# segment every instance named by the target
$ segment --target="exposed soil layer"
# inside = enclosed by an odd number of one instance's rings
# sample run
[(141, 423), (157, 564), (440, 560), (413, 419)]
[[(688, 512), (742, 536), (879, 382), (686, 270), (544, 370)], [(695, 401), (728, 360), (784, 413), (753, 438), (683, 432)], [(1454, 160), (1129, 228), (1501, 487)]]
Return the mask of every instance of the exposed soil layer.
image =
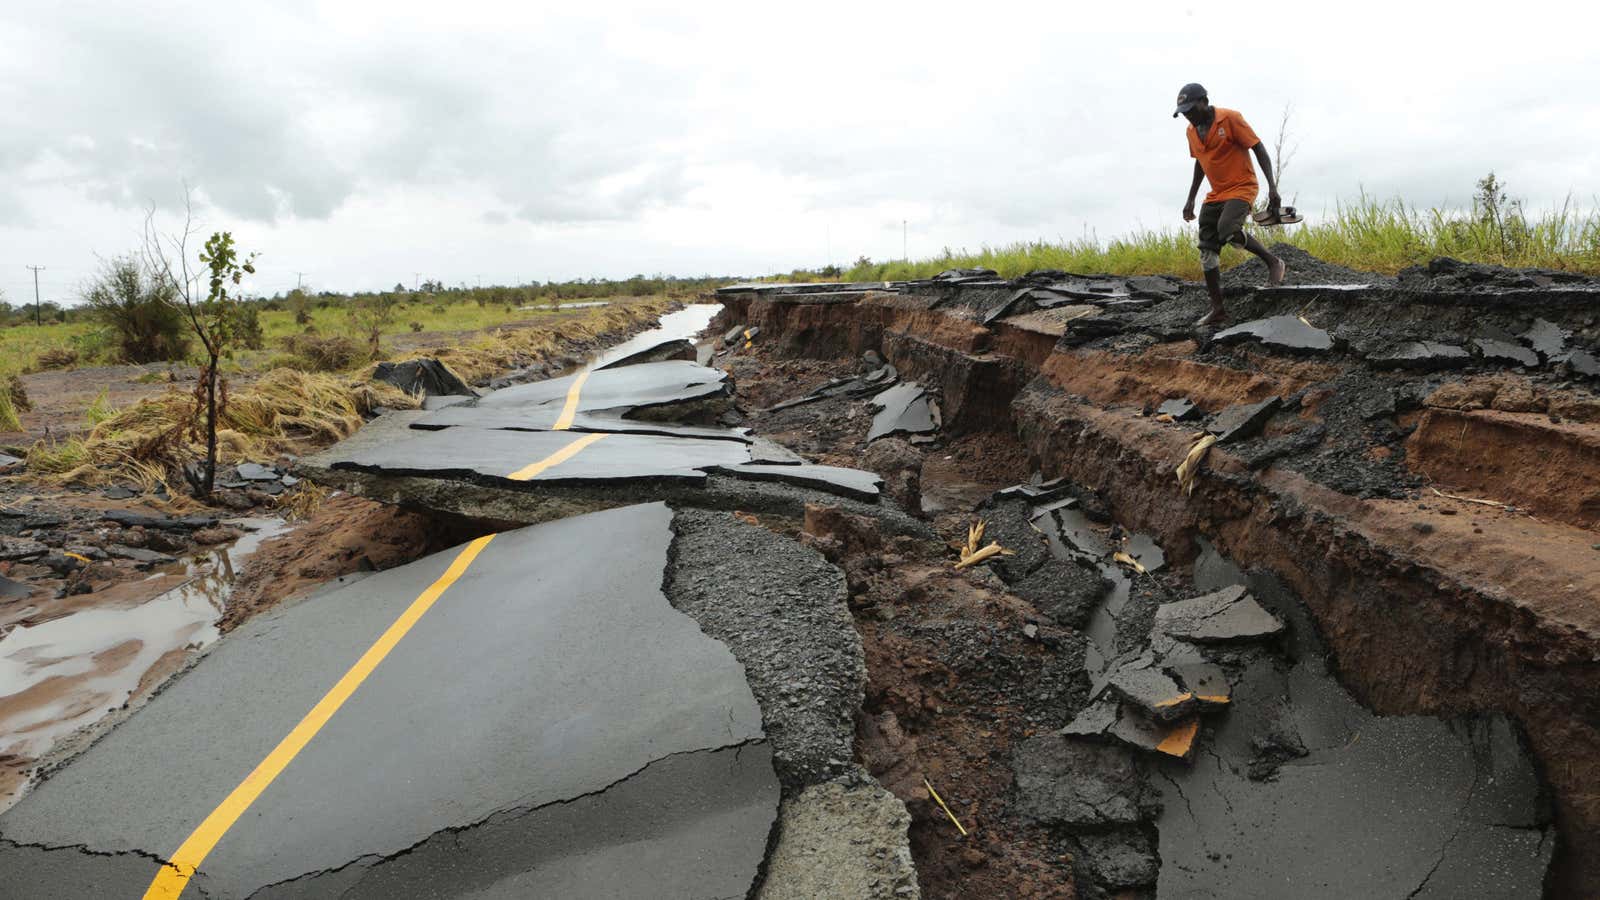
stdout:
[(218, 627), (225, 632), (265, 609), (336, 579), (356, 573), (384, 570), (492, 531), (488, 525), (441, 515), (427, 515), (340, 493), (323, 502), (309, 518), (288, 533), (264, 542), (235, 585)]
[[(979, 320), (1005, 300), (1006, 289), (943, 287), (813, 298), (730, 292), (722, 324), (759, 323), (762, 336), (746, 355), (766, 360), (833, 359), (846, 369), (870, 350), (941, 396), (948, 440), (969, 431), (1016, 433), (1034, 469), (1097, 488), (1121, 525), (1153, 534), (1180, 568), (1190, 562), (1199, 535), (1241, 564), (1275, 572), (1305, 601), (1327, 642), (1342, 683), (1379, 714), (1508, 713), (1520, 722), (1551, 786), (1560, 838), (1552, 890), (1581, 895), (1600, 887), (1600, 805), (1592, 749), (1600, 733), (1595, 639), (1600, 636), (1600, 537), (1595, 531), (1594, 383), (1585, 369), (1600, 341), (1591, 283), (1449, 267), (1399, 283), (1291, 259), (1291, 285), (1346, 284), (1366, 287), (1250, 290), (1246, 271), (1229, 301), (1235, 321), (1291, 314), (1332, 335), (1326, 349), (1312, 351), (1262, 342), (1216, 343), (1190, 327), (1205, 301), (1196, 288), (1140, 309), (1104, 305), (1064, 322), (1014, 316), (985, 330)], [(1224, 440), (1203, 461), (1191, 495), (1173, 477), (1195, 433), (1214, 423)], [(817, 448), (848, 437), (838, 409), (813, 408), (790, 432), (819, 434)], [(1223, 430), (1224, 410), (1268, 399), (1276, 408), (1252, 421), (1253, 430)], [(882, 629), (864, 620), (872, 707), (876, 644), (892, 639), (899, 613)], [(1194, 401), (1199, 417), (1176, 422), (1155, 413), (1164, 400)], [(745, 384), (758, 385), (760, 365), (734, 360)]]
[[(1063, 724), (1088, 690), (1082, 667), (1082, 638), (1054, 627), (1029, 604), (1012, 595), (987, 570), (956, 571), (944, 547), (905, 537), (883, 544), (869, 520), (819, 508), (808, 518), (805, 536), (845, 570), (851, 592), (851, 606), (866, 651), (867, 690), (857, 730), (857, 753), (868, 770), (909, 808), (911, 846), (923, 895), (930, 898), (999, 897), (1075, 897), (1070, 869), (1062, 858), (1070, 849), (1058, 836), (1016, 815), (1012, 807), (1011, 773), (1005, 761), (1018, 741)], [(927, 790), (930, 784), (968, 833), (964, 835)]]

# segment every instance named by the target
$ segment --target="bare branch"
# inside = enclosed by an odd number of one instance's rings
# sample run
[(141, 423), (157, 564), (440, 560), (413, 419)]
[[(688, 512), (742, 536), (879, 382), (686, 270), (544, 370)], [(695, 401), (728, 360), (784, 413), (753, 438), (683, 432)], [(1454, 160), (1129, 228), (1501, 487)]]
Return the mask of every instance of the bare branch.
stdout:
[(1274, 146), (1273, 155), (1276, 177), (1280, 193), (1283, 193), (1283, 176), (1290, 162), (1298, 151), (1299, 141), (1293, 138), (1291, 124), (1293, 108), (1291, 101), (1284, 105)]

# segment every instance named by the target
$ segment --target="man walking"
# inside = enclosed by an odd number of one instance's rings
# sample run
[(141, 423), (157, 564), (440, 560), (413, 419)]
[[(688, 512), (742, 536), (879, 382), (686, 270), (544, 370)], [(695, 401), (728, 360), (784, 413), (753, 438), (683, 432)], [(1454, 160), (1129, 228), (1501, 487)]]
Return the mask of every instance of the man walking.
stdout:
[(1185, 221), (1195, 221), (1194, 201), (1203, 177), (1211, 186), (1199, 215), (1199, 246), (1205, 281), (1211, 302), (1210, 311), (1195, 324), (1205, 327), (1226, 322), (1220, 278), (1220, 250), (1225, 243), (1240, 246), (1259, 257), (1269, 268), (1269, 285), (1281, 285), (1286, 268), (1282, 260), (1268, 251), (1260, 242), (1243, 231), (1244, 220), (1250, 213), (1259, 189), (1248, 151), (1253, 151), (1267, 182), (1269, 209), (1277, 210), (1281, 203), (1267, 150), (1239, 112), (1210, 105), (1205, 87), (1193, 82), (1181, 88), (1173, 118), (1181, 114), (1191, 122), (1186, 134), (1191, 155), (1195, 160), (1193, 179), (1182, 214)]

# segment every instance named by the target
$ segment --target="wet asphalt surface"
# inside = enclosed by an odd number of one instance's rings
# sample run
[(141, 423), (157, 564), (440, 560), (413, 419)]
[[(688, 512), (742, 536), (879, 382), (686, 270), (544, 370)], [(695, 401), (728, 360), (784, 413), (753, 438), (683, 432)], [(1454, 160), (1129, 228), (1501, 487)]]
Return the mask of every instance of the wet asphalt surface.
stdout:
[[(36, 787), (0, 821), (0, 898), (136, 896), (162, 884), (186, 896), (745, 896), (757, 879), (778, 812), (780, 792), (852, 775), (853, 712), (860, 705), (864, 668), (839, 572), (808, 548), (722, 513), (675, 513), (658, 501), (604, 510), (501, 533), (477, 550), (448, 550), (263, 615), (238, 628), (140, 710)], [(722, 372), (674, 360), (609, 369), (504, 390), (330, 450), (334, 466), (451, 484), (578, 485), (632, 502), (670, 486), (747, 496), (756, 509), (767, 494), (817, 500), (816, 487), (875, 502), (878, 480), (868, 473), (804, 464), (733, 429), (623, 418), (644, 408), (658, 412), (727, 393)], [(402, 621), (409, 624), (331, 709), (329, 701)]]
[[(613, 895), (742, 896), (756, 877), (780, 793), (757, 705), (737, 659), (662, 596), (673, 514), (659, 503), (619, 509), (497, 535), (225, 833), (202, 863), (187, 896), (245, 897), (270, 886), (286, 895), (383, 896), (393, 859), (404, 859), (406, 893), (438, 896)], [(356, 584), (253, 620), (222, 641), (200, 663), (0, 819), (0, 897), (139, 896), (175, 850), (456, 557), (454, 549), (369, 577)], [(629, 845), (649, 846), (651, 866), (621, 865)], [(685, 800), (669, 814), (638, 815), (667, 795)], [(534, 833), (559, 838), (527, 853), (513, 851)], [(656, 785), (642, 795), (632, 781), (645, 775)], [(417, 849), (437, 857), (419, 868)]]

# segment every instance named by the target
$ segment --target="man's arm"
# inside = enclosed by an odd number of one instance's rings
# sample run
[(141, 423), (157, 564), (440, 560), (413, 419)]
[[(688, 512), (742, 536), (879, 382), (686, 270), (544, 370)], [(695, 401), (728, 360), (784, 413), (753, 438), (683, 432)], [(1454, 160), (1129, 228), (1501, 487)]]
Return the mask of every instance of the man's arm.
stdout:
[(1184, 221), (1193, 221), (1195, 217), (1194, 210), (1196, 195), (1204, 177), (1204, 170), (1197, 159), (1194, 165), (1192, 182), (1187, 195), (1187, 200), (1182, 212)]
[(1276, 183), (1269, 155), (1263, 142), (1258, 141), (1252, 148), (1258, 163), (1267, 182), (1269, 190), (1268, 204), (1270, 208), (1278, 208), (1281, 204), (1281, 200)]

